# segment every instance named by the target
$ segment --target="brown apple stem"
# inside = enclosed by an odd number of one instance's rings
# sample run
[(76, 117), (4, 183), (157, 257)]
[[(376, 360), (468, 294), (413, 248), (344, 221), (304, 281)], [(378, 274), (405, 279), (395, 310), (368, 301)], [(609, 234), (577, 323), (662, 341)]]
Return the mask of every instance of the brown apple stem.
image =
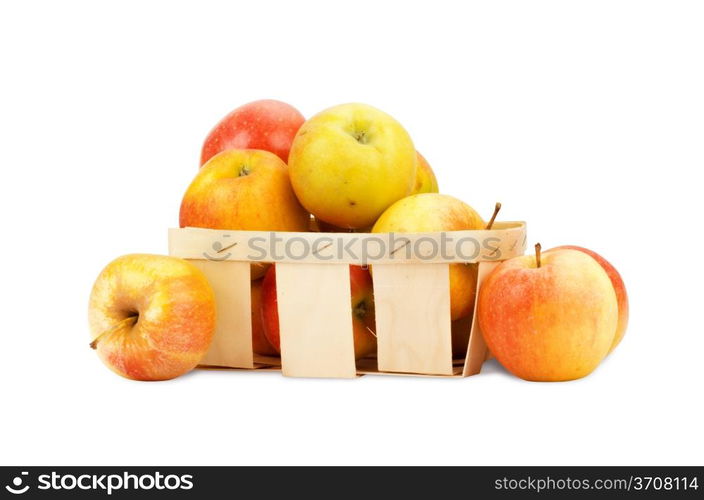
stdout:
[(118, 330), (125, 327), (132, 327), (136, 322), (139, 316), (135, 314), (134, 316), (130, 316), (120, 321), (100, 334), (91, 341), (90, 346), (92, 349), (96, 349), (99, 341), (103, 337), (113, 333)]
[(536, 260), (537, 268), (540, 268), (541, 266), (541, 244), (539, 243), (538, 242), (535, 246)]
[(500, 210), (502, 206), (500, 202), (495, 203), (495, 208), (492, 216), (490, 220), (486, 226), (486, 229), (489, 230), (491, 229)]

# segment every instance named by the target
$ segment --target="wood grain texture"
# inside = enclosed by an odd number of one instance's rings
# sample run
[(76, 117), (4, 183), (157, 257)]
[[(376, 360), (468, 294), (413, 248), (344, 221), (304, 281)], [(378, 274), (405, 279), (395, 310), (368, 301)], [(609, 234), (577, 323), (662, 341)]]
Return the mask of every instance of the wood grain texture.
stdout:
[(378, 366), (380, 371), (442, 375), (453, 375), (450, 313), (449, 264), (375, 264), (373, 270), (374, 291), (376, 314), (376, 329), (378, 344)]
[(240, 368), (254, 368), (252, 345), (251, 317), (250, 266), (245, 262), (217, 262), (205, 260), (191, 260), (193, 264), (203, 271), (210, 283), (215, 293), (217, 313), (217, 320), (214, 338), (209, 350), (201, 362), (202, 365), (221, 367)]
[(280, 328), (282, 373), (287, 376), (302, 377), (327, 377), (350, 378), (356, 377), (353, 336), (349, 266), (345, 264), (291, 264), (279, 263), (276, 268), (277, 294)]
[[(473, 317), (468, 349), (463, 372), (464, 377), (480, 373), (482, 365), (487, 358), (489, 352), (478, 324), (478, 317), (475, 306)], [(477, 289), (475, 300), (475, 304), (478, 304), (478, 297), (479, 291), (483, 282), (493, 269), (501, 263), (497, 262), (481, 262), (478, 266)]]

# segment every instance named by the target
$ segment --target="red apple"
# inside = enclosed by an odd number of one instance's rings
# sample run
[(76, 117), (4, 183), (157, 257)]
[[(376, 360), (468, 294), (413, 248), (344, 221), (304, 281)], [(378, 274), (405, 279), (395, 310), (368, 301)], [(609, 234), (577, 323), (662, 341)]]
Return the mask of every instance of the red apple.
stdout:
[(201, 154), (201, 166), (207, 162), (213, 156), (227, 149), (259, 149), (274, 153), (287, 163), (290, 148), (294, 137), (305, 120), (302, 114), (292, 106), (283, 102), (275, 100), (259, 100), (244, 105), (231, 112), (220, 121), (209, 133), (204, 143)]
[[(286, 164), (274, 154), (263, 150), (228, 150), (214, 156), (200, 169), (183, 197), (180, 212), (180, 226), (226, 230), (293, 231), (304, 232), (308, 230), (310, 217), (297, 200), (291, 186)], [(261, 277), (268, 266), (261, 263), (252, 263), (252, 280)]]
[(562, 381), (576, 379), (590, 374), (608, 353), (613, 342), (618, 320), (618, 308), (616, 294), (606, 271), (592, 258), (583, 252), (570, 249), (556, 249), (540, 254), (539, 245), (535, 256), (522, 256), (504, 261), (489, 274), (480, 288), (477, 309), (479, 325), (490, 351), (507, 370), (521, 378), (534, 381)]
[(262, 286), (263, 278), (251, 282), (251, 303), (252, 325), (252, 338), (253, 352), (260, 355), (267, 356), (277, 356), (278, 352), (270, 343), (264, 334), (264, 330), (261, 311), (262, 299)]
[(619, 344), (626, 332), (629, 316), (629, 305), (628, 298), (624, 282), (620, 274), (613, 265), (597, 253), (582, 247), (570, 245), (564, 245), (551, 250), (564, 249), (571, 249), (581, 251), (595, 259), (607, 273), (613, 285), (617, 298), (619, 315), (618, 318), (618, 324), (615, 337), (611, 346), (610, 353)]
[[(368, 270), (358, 266), (350, 266), (350, 271), (352, 318), (355, 355), (356, 360), (374, 353), (376, 347), (376, 338), (373, 333), (375, 326), (375, 321), (372, 278)], [(280, 339), (276, 284), (275, 266), (271, 266), (264, 277), (262, 289), (262, 320), (265, 334), (267, 338), (277, 351), (280, 352)]]
[(189, 261), (165, 256), (137, 254), (120, 257), (107, 265), (98, 277), (91, 292), (89, 310), (91, 346), (106, 365), (115, 372), (129, 379), (151, 381), (172, 379), (193, 369), (208, 351), (214, 334), (216, 319), (216, 309), (214, 293), (204, 274)]

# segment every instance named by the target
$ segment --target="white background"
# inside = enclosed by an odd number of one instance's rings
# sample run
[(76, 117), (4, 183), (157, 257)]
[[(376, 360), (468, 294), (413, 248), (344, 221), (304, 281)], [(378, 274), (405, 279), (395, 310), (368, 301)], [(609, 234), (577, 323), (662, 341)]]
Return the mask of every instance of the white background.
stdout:
[[(704, 14), (701, 2), (604, 1), (574, 2), (307, 2), (290, 2), (69, 2), (3, 2), (0, 8), (0, 183), (2, 320), (0, 324), (0, 464), (703, 464), (702, 387), (703, 378), (701, 179), (704, 157)], [(369, 376), (350, 381), (285, 379), (277, 374), (199, 371), (166, 383), (135, 383), (106, 370), (88, 346), (86, 307), (92, 282), (105, 264), (121, 254), (137, 252), (166, 253), (166, 228), (177, 225), (180, 198), (197, 169), (201, 142), (217, 120), (239, 104), (268, 96), (290, 102), (308, 116), (328, 106), (349, 101), (367, 102), (387, 111), (404, 124), (437, 173), (442, 191), (460, 197), (488, 216), (496, 200), (504, 202), (503, 219), (529, 221), (529, 244), (581, 244), (602, 253), (622, 271), (631, 299), (631, 326), (621, 346), (590, 377), (570, 383), (539, 384), (521, 381), (491, 362), (480, 376), (455, 380)]]

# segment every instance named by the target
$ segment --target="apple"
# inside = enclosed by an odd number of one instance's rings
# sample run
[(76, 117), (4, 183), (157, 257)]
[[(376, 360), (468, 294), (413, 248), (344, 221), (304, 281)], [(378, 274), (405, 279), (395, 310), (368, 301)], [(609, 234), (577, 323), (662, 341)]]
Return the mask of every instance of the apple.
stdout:
[(324, 221), (320, 220), (317, 224), (317, 232), (330, 233), (367, 233), (371, 231), (371, 226), (367, 227), (354, 229), (350, 228), (344, 228), (335, 226)]
[(612, 264), (595, 252), (582, 247), (570, 245), (566, 245), (555, 248), (551, 250), (562, 249), (571, 249), (581, 251), (589, 255), (597, 261), (606, 272), (610, 279), (614, 288), (617, 298), (619, 315), (618, 316), (618, 324), (615, 337), (611, 346), (610, 353), (619, 344), (626, 332), (629, 316), (629, 304), (625, 284), (619, 273)]
[(416, 178), (412, 194), (429, 193), (438, 193), (439, 189), (436, 177), (430, 165), (424, 157), (417, 151), (417, 163)]
[(277, 356), (278, 352), (273, 347), (265, 336), (262, 316), (261, 312), (262, 304), (262, 287), (263, 277), (251, 282), (251, 307), (252, 329), (252, 338), (253, 352), (263, 356)]
[[(361, 267), (350, 265), (350, 272), (352, 319), (355, 356), (357, 360), (374, 353), (376, 349), (375, 322), (372, 279), (368, 270)], [(264, 333), (277, 352), (280, 352), (280, 338), (276, 282), (275, 266), (271, 266), (264, 277), (262, 289), (262, 314)]]
[(106, 365), (116, 373), (129, 379), (151, 381), (173, 379), (193, 369), (207, 352), (214, 334), (216, 319), (216, 310), (214, 293), (204, 274), (192, 264), (182, 259), (156, 255), (134, 254), (120, 257), (106, 266), (95, 281), (89, 301), (89, 321), (91, 336), (91, 346)]
[(206, 138), (202, 148), (200, 164), (203, 165), (211, 158), (222, 151), (230, 149), (258, 149), (268, 151), (277, 155), (282, 161), (287, 162), (291, 144), (296, 133), (305, 120), (302, 114), (292, 106), (280, 101), (267, 99), (251, 102), (236, 109), (223, 118), (211, 131)]
[(615, 291), (607, 273), (596, 260), (583, 252), (570, 249), (556, 249), (540, 254), (540, 246), (536, 244), (536, 255), (516, 257), (502, 262), (486, 278), (480, 289), (477, 310), (479, 325), (490, 351), (507, 370), (521, 378), (533, 381), (563, 381), (581, 378), (592, 372), (608, 353), (613, 343), (618, 320), (618, 305)]
[(468, 349), (472, 323), (472, 316), (467, 316), (465, 317), (451, 322), (451, 338), (453, 359), (465, 358)]
[(387, 207), (412, 192), (416, 177), (416, 153), (411, 138), (402, 126), (389, 115), (368, 105), (352, 103), (341, 105), (322, 111), (304, 123), (297, 133), (292, 145), (288, 161), (293, 188), (303, 206), (320, 220), (341, 228), (351, 229), (370, 227)]
[[(449, 195), (434, 193), (423, 193), (406, 197), (396, 202), (383, 213), (372, 228), (372, 233), (416, 233), (484, 229), (486, 225), (480, 215), (469, 205)], [(474, 306), (477, 277), (477, 264), (450, 264), (450, 285), (451, 319), (456, 320), (471, 314)]]
[[(287, 168), (284, 162), (272, 153), (260, 150), (228, 150), (214, 156), (199, 171), (185, 193), (180, 210), (180, 227), (197, 227), (224, 230), (294, 231), (304, 232), (308, 230), (310, 217), (298, 201), (291, 187)], [(256, 262), (252, 267), (252, 280), (261, 277), (268, 266)]]

